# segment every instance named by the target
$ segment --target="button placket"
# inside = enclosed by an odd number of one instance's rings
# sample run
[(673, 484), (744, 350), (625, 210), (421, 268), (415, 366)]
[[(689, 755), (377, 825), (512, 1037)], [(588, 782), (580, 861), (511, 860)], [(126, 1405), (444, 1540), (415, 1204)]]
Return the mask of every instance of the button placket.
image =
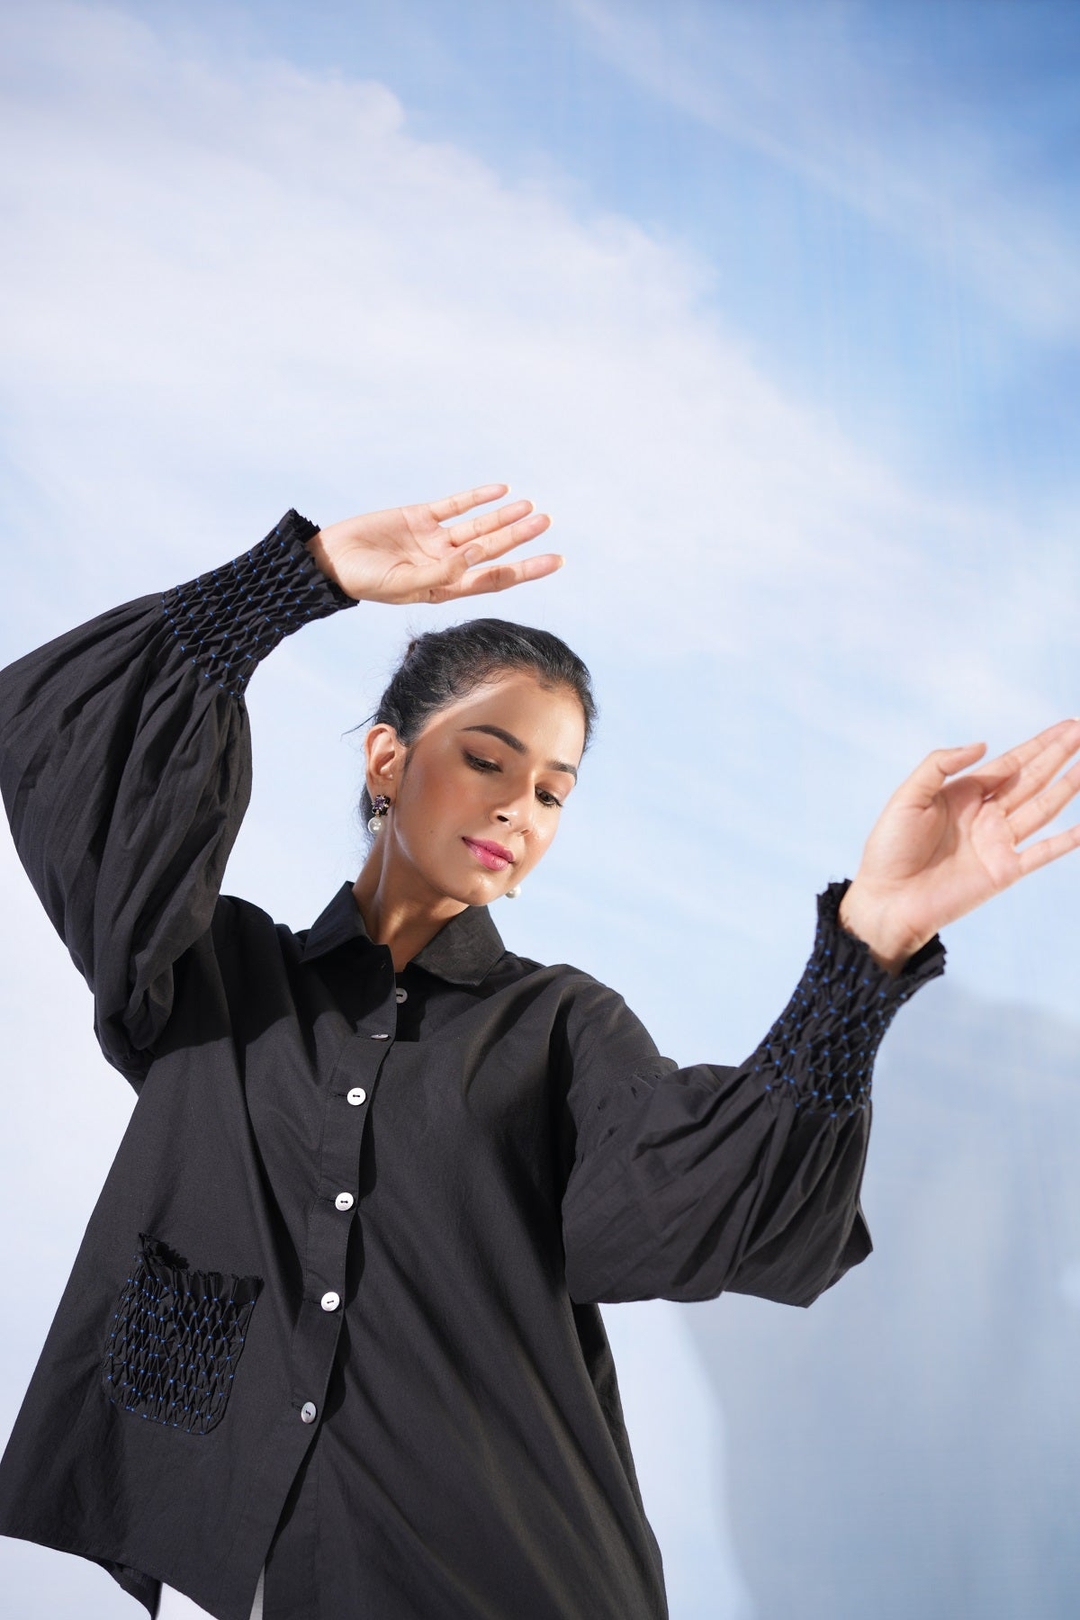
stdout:
[[(293, 1387), (304, 1423), (315, 1423), (338, 1348), (344, 1317), (347, 1251), (355, 1217), (342, 1220), (342, 1214), (355, 1210), (359, 1162), (372, 1092), (393, 1041), (375, 1044), (358, 1031), (340, 1053), (335, 1071), (330, 1077), (318, 1167), (322, 1196), (312, 1205), (303, 1268), (305, 1295), (294, 1340)], [(312, 1417), (302, 1415), (310, 1407)]]

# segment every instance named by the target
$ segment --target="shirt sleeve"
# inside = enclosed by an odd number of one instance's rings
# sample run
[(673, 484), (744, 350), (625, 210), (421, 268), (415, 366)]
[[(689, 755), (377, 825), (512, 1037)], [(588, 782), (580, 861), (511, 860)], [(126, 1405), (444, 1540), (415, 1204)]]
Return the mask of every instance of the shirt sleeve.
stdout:
[(787, 1007), (753, 1054), (737, 1068), (703, 1064), (682, 1068), (663, 1056), (621, 998), (599, 984), (576, 999), (567, 1029), (570, 1075), (567, 1097), (574, 1151), (562, 1207), (567, 1286), (575, 1302), (612, 1302), (657, 1298), (695, 1302), (732, 1290), (804, 1307), (870, 1253), (872, 1245), (859, 1202), (871, 1117), (870, 1079), (878, 1046), (898, 1009), (922, 984), (944, 972), (944, 948), (936, 937), (894, 976), (877, 966), (867, 947), (839, 926), (836, 914), (848, 884), (832, 884), (818, 900), (818, 926), (812, 955)]
[(95, 1030), (106, 1057), (137, 1084), (172, 1010), (173, 964), (210, 926), (224, 867), (249, 801), (251, 778), (249, 727), (243, 693), (256, 666), (282, 638), (308, 622), (356, 604), (319, 570), (305, 544), (317, 527), (291, 510), (264, 541), (226, 566), (166, 592), (121, 605), (28, 655), (0, 673), (0, 786), (20, 858), (48, 914), (95, 995)]

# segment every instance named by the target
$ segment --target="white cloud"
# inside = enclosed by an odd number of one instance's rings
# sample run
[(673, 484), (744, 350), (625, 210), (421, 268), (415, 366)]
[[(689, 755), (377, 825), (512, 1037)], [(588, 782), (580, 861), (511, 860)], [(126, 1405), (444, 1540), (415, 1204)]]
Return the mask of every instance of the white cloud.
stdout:
[(22, 154), (0, 197), (19, 247), (8, 267), (0, 324), (13, 464), (50, 510), (52, 551), (97, 586), (109, 562), (144, 589), (192, 561), (191, 533), (206, 535), (201, 563), (219, 556), (225, 530), (247, 536), (291, 498), (325, 516), (371, 502), (439, 492), (475, 478), (507, 476), (554, 507), (572, 567), (533, 599), (568, 627), (617, 625), (624, 642), (761, 663), (761, 683), (860, 741), (878, 732), (876, 698), (864, 703), (845, 666), (875, 662), (912, 715), (964, 710), (971, 691), (999, 713), (1031, 706), (967, 637), (958, 661), (952, 634), (971, 617), (966, 557), (980, 526), (997, 556), (979, 606), (1009, 596), (1018, 534), (1001, 515), (937, 506), (899, 485), (811, 409), (786, 400), (706, 305), (707, 267), (620, 217), (579, 218), (538, 187), (511, 187), (466, 151), (413, 138), (401, 106), (386, 88), (264, 61), (242, 67), (171, 52), (146, 24), (105, 8), (48, 4), (7, 10), (1, 24), (12, 72), (1, 132)]

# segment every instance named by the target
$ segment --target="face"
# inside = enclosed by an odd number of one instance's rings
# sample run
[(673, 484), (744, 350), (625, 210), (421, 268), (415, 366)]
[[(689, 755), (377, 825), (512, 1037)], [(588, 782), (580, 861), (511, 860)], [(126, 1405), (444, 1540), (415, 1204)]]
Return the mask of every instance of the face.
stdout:
[(393, 803), (376, 844), (383, 878), (390, 876), (420, 897), (425, 891), (469, 905), (485, 905), (516, 885), (533, 870), (555, 836), (562, 809), (573, 788), (584, 744), (584, 719), (579, 699), (570, 689), (545, 687), (528, 671), (507, 671), (434, 715), (407, 751), (389, 726), (375, 726), (367, 739), (369, 792), (386, 794)]

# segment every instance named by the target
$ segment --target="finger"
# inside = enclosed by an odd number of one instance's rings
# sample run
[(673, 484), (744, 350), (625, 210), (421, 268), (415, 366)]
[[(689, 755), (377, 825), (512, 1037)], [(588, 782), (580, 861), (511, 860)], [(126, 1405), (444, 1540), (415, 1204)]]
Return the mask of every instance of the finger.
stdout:
[(906, 797), (913, 797), (929, 804), (937, 795), (948, 778), (976, 762), (986, 751), (986, 743), (974, 743), (958, 747), (938, 749), (930, 753), (910, 775), (900, 792)]
[[(1056, 723), (1039, 734), (985, 764), (970, 780), (976, 783), (986, 798), (1001, 794), (1019, 780), (1025, 766), (1055, 737), (1075, 722), (1067, 720)], [(986, 744), (972, 744), (956, 749), (937, 750), (928, 757), (909, 780), (934, 796), (944, 780), (976, 762), (985, 751)]]
[(464, 575), (455, 583), (441, 587), (431, 600), (444, 601), (505, 590), (518, 584), (537, 579), (553, 573), (563, 566), (565, 558), (556, 554), (546, 554), (516, 562), (478, 570)]
[[(1066, 719), (1055, 723), (1030, 739), (1009, 749), (1000, 759), (1011, 759), (1015, 766), (1022, 768), (1032, 760), (1046, 747), (1069, 728), (1077, 725), (1076, 720)], [(987, 769), (992, 769), (999, 763), (995, 760), (989, 763)]]
[(498, 508), (494, 511), (474, 517), (445, 529), (444, 533), (453, 545), (459, 546), (481, 538), (530, 514), (533, 510), (533, 502), (523, 499)]
[(1000, 804), (1004, 797), (1021, 778), (1023, 768), (1018, 762), (1014, 753), (1009, 752), (966, 776), (964, 781), (977, 789), (984, 799), (991, 799)]
[[(1049, 739), (1036, 753), (1028, 755), (1014, 785), (996, 795), (1004, 813), (1009, 814), (1034, 796), (1050, 782), (1061, 767), (1080, 747), (1080, 722), (1065, 721), (1050, 729)], [(1011, 757), (1016, 758), (1019, 750), (1011, 750)]]
[(549, 528), (551, 520), (547, 514), (533, 514), (477, 541), (471, 542), (459, 553), (467, 567), (474, 567), (503, 555), (508, 551), (535, 538)]
[(1080, 823), (1059, 834), (1049, 837), (1029, 846), (1018, 854), (1019, 874), (1023, 876), (1069, 853), (1080, 846)]
[(428, 509), (436, 520), (440, 522), (459, 516), (475, 507), (500, 498), (508, 493), (509, 486), (504, 484), (488, 484), (458, 493), (428, 504)]
[(1067, 771), (1051, 786), (1011, 813), (1009, 819), (1015, 842), (1020, 843), (1048, 824), (1075, 796), (1080, 789), (1080, 763)]
[(1001, 797), (1021, 776), (1021, 768), (1010, 755), (1006, 754), (977, 771), (971, 772), (963, 781), (976, 787), (984, 799), (993, 799), (999, 803)]

